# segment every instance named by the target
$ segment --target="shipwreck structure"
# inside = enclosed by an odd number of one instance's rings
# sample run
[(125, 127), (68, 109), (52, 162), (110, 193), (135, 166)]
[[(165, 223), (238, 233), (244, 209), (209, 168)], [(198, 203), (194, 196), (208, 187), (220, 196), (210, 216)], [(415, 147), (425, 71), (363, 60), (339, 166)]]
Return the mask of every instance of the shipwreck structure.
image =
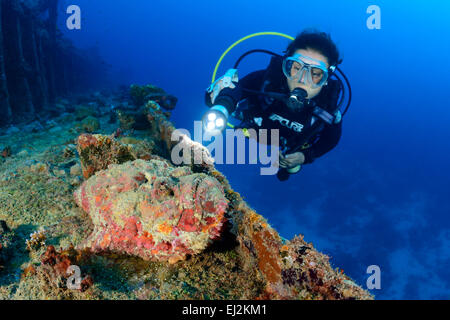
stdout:
[(0, 126), (21, 122), (34, 120), (37, 114), (47, 111), (52, 108), (57, 97), (63, 96), (95, 86), (106, 72), (106, 66), (94, 52), (83, 52), (75, 48), (58, 28), (58, 0), (1, 0), (0, 5), (0, 111), (3, 116), (0, 119)]

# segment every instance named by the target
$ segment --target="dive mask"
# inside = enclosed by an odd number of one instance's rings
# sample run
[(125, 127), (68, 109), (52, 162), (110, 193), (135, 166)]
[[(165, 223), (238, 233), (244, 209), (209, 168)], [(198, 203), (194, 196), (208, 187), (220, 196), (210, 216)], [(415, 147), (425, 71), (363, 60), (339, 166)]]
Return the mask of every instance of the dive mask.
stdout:
[[(283, 72), (287, 78), (309, 86), (312, 88), (318, 88), (323, 86), (327, 82), (328, 76), (328, 69), (323, 61), (317, 60), (297, 53), (292, 56), (285, 58), (283, 62)], [(334, 65), (329, 69), (334, 72)]]

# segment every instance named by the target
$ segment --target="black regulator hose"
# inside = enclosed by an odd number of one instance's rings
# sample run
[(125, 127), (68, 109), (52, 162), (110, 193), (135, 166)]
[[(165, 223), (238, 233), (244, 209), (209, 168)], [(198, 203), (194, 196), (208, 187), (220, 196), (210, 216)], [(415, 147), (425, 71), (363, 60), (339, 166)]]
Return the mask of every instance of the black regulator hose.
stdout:
[[(348, 101), (346, 106), (343, 112), (342, 111), (342, 116), (344, 116), (347, 112), (351, 104), (352, 98), (352, 91), (350, 83), (347, 77), (341, 69), (337, 66), (336, 65), (336, 69), (339, 73), (339, 75), (335, 73), (334, 75), (338, 80), (341, 85), (342, 91), (342, 100), (339, 104), (339, 105), (343, 103), (345, 99), (345, 92), (343, 82), (341, 78), (341, 75), (344, 80), (348, 89)], [(253, 53), (258, 53), (256, 52), (265, 53), (273, 56), (282, 57), (282, 55), (280, 55), (271, 51), (263, 49), (255, 49), (247, 52), (240, 56), (238, 60), (236, 62), (233, 69), (237, 69), (242, 60), (247, 56)], [(257, 93), (255, 92), (257, 91), (244, 89), (245, 91), (252, 92)], [(278, 97), (276, 98), (280, 98), (282, 97)], [(260, 93), (262, 92), (257, 92)]]

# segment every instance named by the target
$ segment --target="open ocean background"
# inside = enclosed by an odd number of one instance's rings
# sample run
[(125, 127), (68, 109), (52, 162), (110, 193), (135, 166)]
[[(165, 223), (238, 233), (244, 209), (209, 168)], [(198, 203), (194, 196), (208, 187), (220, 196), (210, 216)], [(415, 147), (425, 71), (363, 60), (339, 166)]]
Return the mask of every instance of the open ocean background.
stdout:
[[(258, 213), (264, 215), (285, 239), (300, 233), (319, 250), (329, 255), (333, 266), (341, 268), (365, 288), (369, 264), (381, 267), (381, 290), (371, 290), (377, 299), (450, 299), (450, 135), (449, 62), (450, 2), (434, 0), (422, 1), (340, 0), (297, 1), (239, 0), (215, 1), (149, 0), (62, 0), (61, 10), (72, 4), (80, 5), (82, 16), (82, 30), (69, 31), (65, 27), (66, 15), (60, 14), (60, 29), (80, 48), (95, 48), (111, 67), (113, 84), (153, 84), (180, 98), (171, 120), (180, 128), (185, 128), (193, 133), (194, 121), (200, 120), (207, 108), (204, 104), (204, 92), (210, 83), (215, 64), (225, 49), (238, 39), (254, 32), (275, 31), (295, 36), (305, 28), (313, 27), (331, 34), (341, 52), (344, 62), (341, 66), (351, 82), (353, 93), (353, 103), (343, 122), (343, 137), (335, 149), (282, 184), (273, 176), (260, 176), (260, 165), (218, 165), (231, 184)], [(249, 39), (231, 51), (222, 63), (218, 76), (230, 68), (241, 54), (252, 49), (265, 49), (280, 53), (288, 46), (288, 40), (280, 37), (266, 36)], [(266, 68), (270, 56), (255, 53), (244, 60), (239, 71), (241, 77), (252, 71)], [(381, 7), (381, 30), (369, 30), (366, 26), (368, 6), (373, 4)]]

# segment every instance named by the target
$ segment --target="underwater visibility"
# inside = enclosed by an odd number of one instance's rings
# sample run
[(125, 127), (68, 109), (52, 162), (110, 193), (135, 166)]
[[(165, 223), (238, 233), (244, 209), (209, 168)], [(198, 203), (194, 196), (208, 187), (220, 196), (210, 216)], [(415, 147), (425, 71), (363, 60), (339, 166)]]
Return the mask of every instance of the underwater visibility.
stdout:
[[(214, 1), (0, 0), (0, 300), (445, 300), (450, 298), (450, 205), (448, 198), (450, 175), (448, 80), (435, 78), (450, 71), (447, 61), (450, 4), (439, 1), (293, 1)], [(182, 315), (218, 314), (222, 311), (185, 304), (179, 310)], [(266, 314), (266, 304), (244, 310), (250, 315)], [(235, 307), (232, 316), (243, 314)]]

